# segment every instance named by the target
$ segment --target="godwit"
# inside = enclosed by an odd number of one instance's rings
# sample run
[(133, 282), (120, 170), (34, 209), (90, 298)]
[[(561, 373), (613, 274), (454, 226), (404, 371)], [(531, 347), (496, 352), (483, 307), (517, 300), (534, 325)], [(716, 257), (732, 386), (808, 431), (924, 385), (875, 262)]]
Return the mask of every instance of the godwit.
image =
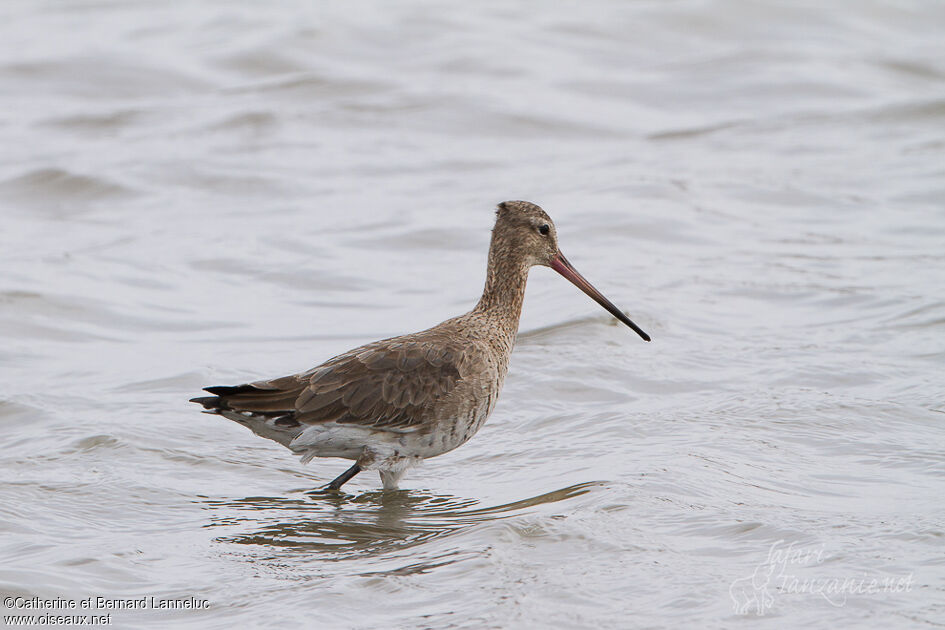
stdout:
[(385, 489), (394, 489), (407, 468), (423, 459), (443, 454), (465, 443), (478, 431), (493, 409), (505, 378), (518, 327), (529, 268), (536, 265), (550, 266), (647, 341), (651, 338), (580, 275), (559, 250), (554, 223), (540, 207), (524, 200), (499, 203), (490, 245), (486, 281), (481, 299), (471, 311), (423, 331), (366, 344), (331, 359), (304, 373), (241, 385), (204, 388), (214, 396), (193, 398), (210, 413), (218, 414), (247, 426), (256, 434), (282, 444), (300, 456), (303, 464), (315, 457), (339, 457), (356, 463), (327, 485), (335, 491), (362, 470), (378, 470)]

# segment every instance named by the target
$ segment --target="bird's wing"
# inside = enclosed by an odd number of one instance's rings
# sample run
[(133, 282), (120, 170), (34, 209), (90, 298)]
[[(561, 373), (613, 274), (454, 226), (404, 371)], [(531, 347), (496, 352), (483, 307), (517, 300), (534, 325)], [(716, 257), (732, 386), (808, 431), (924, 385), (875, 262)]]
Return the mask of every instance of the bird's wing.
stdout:
[(435, 402), (450, 393), (467, 372), (469, 363), (467, 348), (456, 344), (393, 339), (364, 346), (334, 358), (306, 373), (229, 388), (225, 387), (206, 388), (221, 399), (219, 408), (271, 416), (284, 416), (303, 424), (315, 424), (331, 422), (362, 425), (382, 430), (399, 431), (413, 431), (425, 422), (426, 412)]

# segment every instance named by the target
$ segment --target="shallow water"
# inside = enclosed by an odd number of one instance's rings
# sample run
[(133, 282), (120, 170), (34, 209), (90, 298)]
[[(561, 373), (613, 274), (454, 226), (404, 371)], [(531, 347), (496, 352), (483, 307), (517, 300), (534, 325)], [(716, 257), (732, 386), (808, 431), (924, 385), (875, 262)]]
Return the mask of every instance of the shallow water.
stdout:
[[(574, 627), (925, 627), (945, 623), (945, 386), (945, 9), (936, 3), (599, 2), (574, 5), (478, 3), (449, 10), (424, 2), (337, 4), (22, 2), (0, 7), (0, 266), (0, 593), (16, 597), (202, 598), (208, 609), (110, 611), (116, 627)], [(185, 402), (202, 387), (292, 373), (365, 341), (420, 329), (470, 308), (481, 288), (493, 206), (503, 199), (531, 199), (550, 211), (570, 261), (654, 337), (647, 345), (546, 268), (532, 272), (517, 349), (498, 409), (474, 441), (409, 473), (400, 492), (384, 493), (373, 473), (357, 476), (340, 498), (311, 492), (349, 465), (329, 459), (302, 466), (287, 451)]]

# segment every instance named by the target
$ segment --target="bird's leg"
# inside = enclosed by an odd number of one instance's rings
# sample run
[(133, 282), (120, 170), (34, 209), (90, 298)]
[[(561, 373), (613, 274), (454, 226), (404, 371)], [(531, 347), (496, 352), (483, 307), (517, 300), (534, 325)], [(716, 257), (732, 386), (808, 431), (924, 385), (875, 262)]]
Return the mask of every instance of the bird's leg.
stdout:
[(397, 490), (399, 481), (403, 476), (406, 470), (404, 469), (390, 471), (382, 470), (378, 471), (385, 490)]
[(330, 490), (339, 490), (342, 485), (359, 473), (363, 469), (356, 463), (328, 484), (326, 488)]

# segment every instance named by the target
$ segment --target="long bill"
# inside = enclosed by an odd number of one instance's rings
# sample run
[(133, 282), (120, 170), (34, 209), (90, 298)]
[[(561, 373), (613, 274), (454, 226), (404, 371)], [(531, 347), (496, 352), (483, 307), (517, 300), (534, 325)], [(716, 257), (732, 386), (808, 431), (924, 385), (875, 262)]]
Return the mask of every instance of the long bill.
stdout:
[(616, 306), (605, 297), (576, 270), (560, 251), (550, 263), (551, 268), (558, 272), (604, 308), (619, 320), (631, 328), (645, 341), (650, 341), (650, 336), (640, 328)]

